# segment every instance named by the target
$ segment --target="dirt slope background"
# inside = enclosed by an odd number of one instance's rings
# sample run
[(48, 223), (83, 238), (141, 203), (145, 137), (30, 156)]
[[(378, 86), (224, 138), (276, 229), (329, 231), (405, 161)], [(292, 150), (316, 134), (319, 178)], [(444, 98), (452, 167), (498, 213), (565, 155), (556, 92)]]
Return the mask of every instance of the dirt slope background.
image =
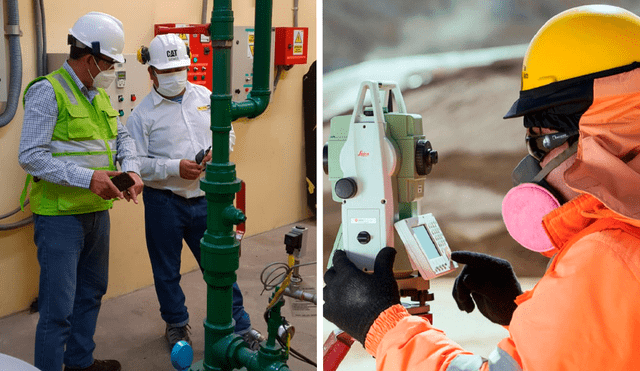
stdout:
[[(502, 221), (501, 212), (502, 198), (512, 186), (510, 175), (514, 167), (527, 154), (524, 144), (524, 130), (521, 119), (503, 120), (503, 116), (517, 98), (520, 87), (520, 74), (521, 60), (513, 60), (482, 68), (465, 69), (442, 77), (423, 88), (403, 92), (408, 111), (422, 115), (425, 135), (439, 155), (439, 162), (427, 178), (425, 196), (420, 203), (421, 213), (433, 212), (452, 250), (466, 250), (486, 253), (503, 258), (511, 262), (518, 276), (541, 276), (544, 272), (548, 259), (523, 248), (510, 237)], [(329, 181), (326, 174), (323, 179), (324, 199), (324, 215), (323, 246), (325, 268), (340, 222), (340, 205), (332, 200)], [(329, 123), (325, 121), (323, 131), (325, 143), (329, 134)]]
[(448, 51), (474, 49), (528, 43), (536, 32), (548, 19), (569, 8), (589, 4), (606, 4), (618, 6), (640, 15), (640, 3), (636, 0), (602, 0), (598, 1), (580, 0), (435, 0), (428, 1), (418, 0), (389, 1), (377, 0), (333, 0), (323, 2), (323, 68), (325, 73), (364, 61), (404, 55), (430, 54)]

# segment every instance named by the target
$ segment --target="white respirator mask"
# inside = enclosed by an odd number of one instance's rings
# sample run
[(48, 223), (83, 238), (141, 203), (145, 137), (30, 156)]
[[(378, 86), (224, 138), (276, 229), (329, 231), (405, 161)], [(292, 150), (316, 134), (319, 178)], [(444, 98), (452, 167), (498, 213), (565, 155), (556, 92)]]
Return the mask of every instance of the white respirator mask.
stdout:
[[(94, 56), (93, 58), (94, 62), (99, 70), (100, 71), (94, 78), (92, 75), (93, 83), (93, 87), (98, 88), (107, 89), (112, 84), (116, 77), (115, 73), (115, 69), (101, 70), (97, 63)], [(91, 77), (91, 73), (90, 74)]]
[(180, 71), (162, 74), (158, 74), (157, 71), (154, 71), (155, 77), (156, 75), (158, 81), (158, 85), (156, 88), (157, 92), (162, 95), (168, 97), (173, 97), (178, 95), (185, 89), (187, 81), (187, 73), (186, 69)]

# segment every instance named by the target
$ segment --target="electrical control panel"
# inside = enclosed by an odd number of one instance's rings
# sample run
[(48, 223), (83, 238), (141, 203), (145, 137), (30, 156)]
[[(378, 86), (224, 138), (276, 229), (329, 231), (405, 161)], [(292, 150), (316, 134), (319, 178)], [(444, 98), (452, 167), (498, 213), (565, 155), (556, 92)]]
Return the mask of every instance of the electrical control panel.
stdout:
[(171, 23), (169, 24), (156, 24), (154, 27), (154, 35), (173, 33), (177, 34), (185, 43), (189, 49), (191, 60), (191, 64), (187, 69), (187, 73), (188, 81), (196, 84), (205, 86), (211, 90), (212, 82), (212, 71), (211, 67), (212, 61), (212, 50), (210, 37), (206, 35), (207, 30), (206, 25), (200, 24), (177, 24)]
[(307, 63), (308, 41), (308, 36), (309, 32), (307, 27), (278, 27), (275, 31), (275, 65), (284, 65), (305, 64)]
[[(191, 55), (191, 64), (188, 70), (188, 80), (195, 84), (203, 85), (211, 90), (213, 78), (212, 63), (212, 51), (210, 37), (206, 36), (208, 30), (206, 24), (190, 24), (168, 23), (166, 24), (155, 24), (154, 29), (154, 35), (176, 33), (188, 45)], [(253, 26), (234, 26), (234, 38), (231, 50), (231, 93), (233, 101), (240, 102), (246, 99), (253, 86), (253, 68), (254, 38), (255, 32)], [(270, 86), (270, 90), (273, 90), (274, 51), (275, 39), (275, 27), (272, 31), (271, 47)]]
[[(143, 65), (137, 61), (137, 54), (123, 54), (125, 61), (124, 63), (116, 63), (114, 66), (116, 77), (115, 81), (109, 88), (105, 89), (110, 98), (112, 106), (115, 110), (119, 112), (121, 123), (126, 126), (126, 121), (130, 114), (138, 103), (151, 91), (152, 83), (147, 69), (149, 65)], [(60, 68), (68, 57), (67, 53), (51, 53), (47, 55), (48, 62), (48, 73)]]

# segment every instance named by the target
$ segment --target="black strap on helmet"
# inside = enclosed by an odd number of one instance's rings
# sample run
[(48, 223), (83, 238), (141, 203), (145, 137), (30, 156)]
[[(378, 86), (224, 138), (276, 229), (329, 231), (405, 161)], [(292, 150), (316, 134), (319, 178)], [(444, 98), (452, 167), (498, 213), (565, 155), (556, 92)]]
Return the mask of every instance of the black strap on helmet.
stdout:
[(67, 44), (81, 49), (90, 49), (91, 54), (97, 57), (101, 57), (100, 46), (100, 42), (98, 41), (93, 41), (90, 48), (86, 45), (70, 34), (68, 34), (67, 39)]
[(98, 57), (101, 55), (100, 50), (100, 42), (96, 41), (93, 41), (91, 44), (91, 54), (97, 57)]

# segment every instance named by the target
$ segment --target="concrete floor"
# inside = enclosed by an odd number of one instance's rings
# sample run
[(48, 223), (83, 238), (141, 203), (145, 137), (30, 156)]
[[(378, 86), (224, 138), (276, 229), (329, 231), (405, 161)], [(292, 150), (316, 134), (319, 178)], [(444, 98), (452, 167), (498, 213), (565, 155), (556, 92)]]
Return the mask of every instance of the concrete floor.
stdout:
[[(170, 350), (164, 337), (165, 325), (159, 314), (159, 306), (153, 285), (131, 293), (104, 301), (99, 316), (95, 339), (97, 346), (93, 356), (99, 359), (116, 359), (121, 362), (123, 370), (149, 371), (174, 370), (170, 361)], [(260, 273), (267, 264), (277, 261), (286, 263), (287, 259), (283, 237), (297, 224), (308, 228), (308, 251), (301, 258), (301, 263), (316, 262), (316, 229), (315, 218), (281, 227), (258, 235), (245, 238), (242, 243), (242, 254), (238, 276), (238, 283), (243, 293), (245, 310), (251, 315), (252, 325), (266, 336), (267, 330), (263, 317), (271, 292), (261, 293)], [(32, 364), (33, 359), (35, 331), (39, 316), (25, 311), (0, 319), (0, 353), (20, 359)], [(206, 286), (199, 270), (183, 275), (181, 284), (186, 296), (186, 304), (189, 309), (195, 362), (202, 360), (204, 356), (204, 329), (202, 325), (206, 312)], [(311, 305), (301, 309), (298, 305), (292, 312), (293, 299), (287, 297), (282, 313), (295, 328), (295, 335), (290, 344), (294, 349), (316, 362), (318, 349), (316, 305)], [(316, 290), (316, 264), (299, 268), (303, 280), (301, 287), (311, 290)], [(288, 363), (291, 370), (316, 370), (312, 366), (291, 357)]]

